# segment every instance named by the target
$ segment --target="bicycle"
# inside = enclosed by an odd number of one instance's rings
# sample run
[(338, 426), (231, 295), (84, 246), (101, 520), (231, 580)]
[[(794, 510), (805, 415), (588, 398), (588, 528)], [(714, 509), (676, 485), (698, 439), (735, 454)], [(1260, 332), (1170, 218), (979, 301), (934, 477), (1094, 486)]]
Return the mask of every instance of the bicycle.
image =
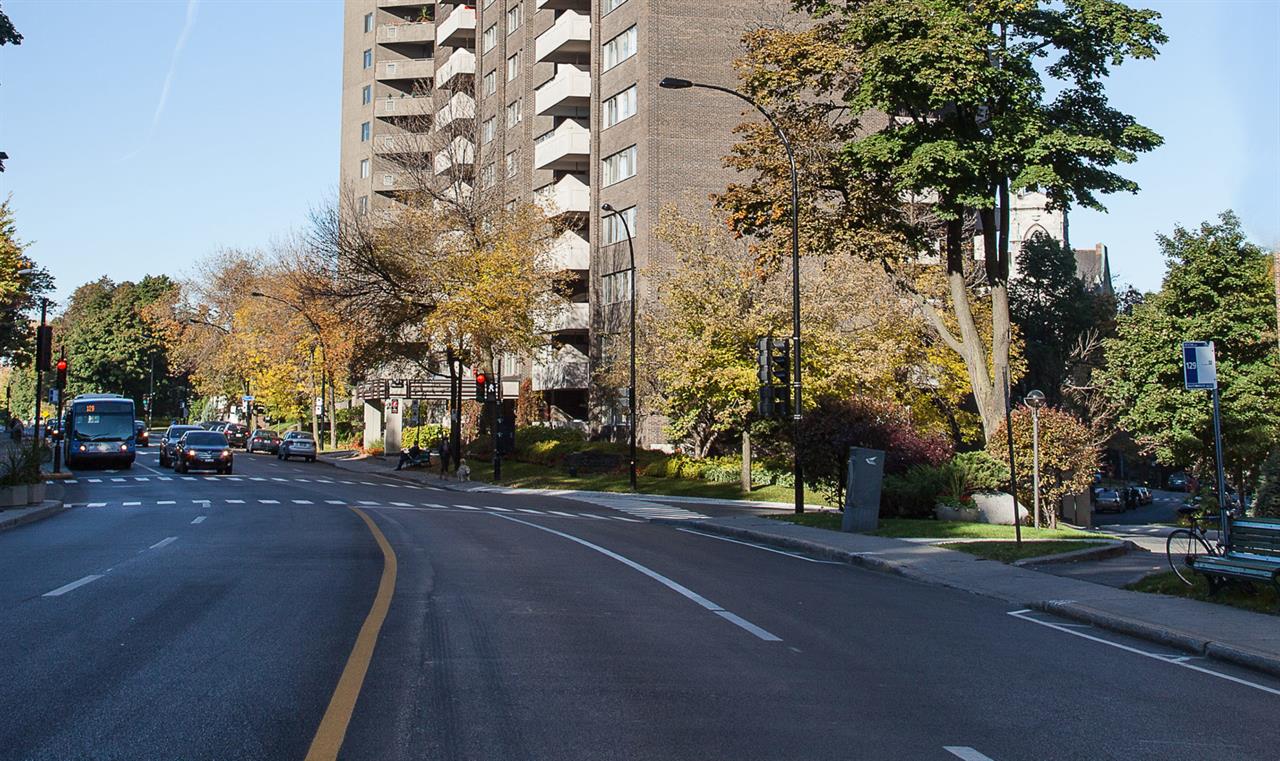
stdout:
[(1176, 529), (1169, 534), (1166, 541), (1166, 552), (1168, 564), (1181, 581), (1189, 586), (1194, 585), (1192, 558), (1210, 555), (1222, 555), (1226, 549), (1216, 539), (1211, 545), (1206, 529), (1201, 523), (1204, 513), (1199, 507), (1187, 506), (1178, 508), (1177, 513), (1190, 521), (1190, 527)]

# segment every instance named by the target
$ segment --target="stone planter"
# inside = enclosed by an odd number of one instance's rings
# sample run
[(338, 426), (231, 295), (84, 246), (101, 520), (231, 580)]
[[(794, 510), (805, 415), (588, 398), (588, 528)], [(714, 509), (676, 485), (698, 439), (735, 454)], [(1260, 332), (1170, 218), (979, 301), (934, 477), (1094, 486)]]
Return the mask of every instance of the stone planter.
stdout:
[(960, 508), (955, 506), (943, 504), (939, 504), (935, 506), (934, 512), (936, 520), (952, 522), (980, 522), (982, 517), (978, 510), (971, 508)]
[(0, 486), (0, 508), (24, 506), (27, 504), (29, 493), (29, 488), (26, 484), (16, 486)]
[[(1006, 493), (978, 493), (973, 495), (980, 517), (973, 519), (979, 522), (992, 524), (1013, 525), (1013, 497)], [(1018, 515), (1025, 520), (1029, 516), (1029, 512), (1025, 506), (1018, 504)]]
[(46, 484), (42, 482), (41, 483), (31, 484), (27, 485), (28, 493), (26, 500), (27, 504), (39, 504), (44, 501), (46, 489)]

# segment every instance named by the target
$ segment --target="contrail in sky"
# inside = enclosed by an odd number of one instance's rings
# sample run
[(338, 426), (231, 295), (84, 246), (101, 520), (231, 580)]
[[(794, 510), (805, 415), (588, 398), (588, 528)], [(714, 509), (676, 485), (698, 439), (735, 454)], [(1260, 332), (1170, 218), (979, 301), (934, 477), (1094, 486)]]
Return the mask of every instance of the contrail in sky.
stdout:
[(152, 122), (140, 146), (122, 158), (121, 161), (129, 160), (138, 154), (149, 141), (159, 122), (166, 104), (179, 59), (194, 26), (199, 0), (188, 0), (185, 21), (174, 47), (171, 57), (171, 61), (164, 80), (159, 100), (154, 113)]

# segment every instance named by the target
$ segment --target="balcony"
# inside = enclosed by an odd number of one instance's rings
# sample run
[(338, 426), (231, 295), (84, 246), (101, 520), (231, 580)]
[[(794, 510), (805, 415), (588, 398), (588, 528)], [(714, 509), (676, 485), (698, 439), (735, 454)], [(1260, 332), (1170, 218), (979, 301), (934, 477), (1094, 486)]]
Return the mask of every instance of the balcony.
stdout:
[(436, 174), (444, 174), (455, 168), (467, 171), (473, 169), (475, 158), (475, 148), (473, 143), (465, 137), (459, 136), (453, 139), (446, 147), (438, 152), (434, 159), (434, 167)]
[(590, 10), (591, 4), (590, 0), (537, 0), (536, 5), (536, 9), (565, 10), (579, 11), (584, 14), (588, 14)]
[(566, 231), (559, 236), (553, 244), (548, 254), (548, 262), (555, 271), (585, 271), (589, 269), (590, 255), (590, 244), (580, 235), (572, 231)]
[(464, 92), (456, 92), (445, 105), (436, 112), (435, 125), (437, 129), (442, 129), (452, 122), (459, 120), (469, 120), (474, 119), (476, 112), (476, 105), (474, 99), (468, 94)]
[(400, 43), (419, 44), (430, 43), (435, 40), (436, 32), (436, 25), (429, 22), (409, 22), (405, 23), (379, 25), (376, 34), (376, 40), (378, 44), (395, 44)]
[(388, 82), (403, 80), (429, 80), (434, 76), (435, 64), (432, 59), (401, 59), (403, 60), (383, 61), (378, 62), (376, 72), (376, 80)]
[(588, 168), (590, 157), (590, 131), (574, 120), (566, 120), (557, 128), (540, 136), (535, 142), (534, 153), (534, 168), (565, 171), (582, 170)]
[(592, 83), (589, 72), (567, 65), (559, 67), (557, 74), (550, 80), (535, 89), (535, 106), (536, 114), (542, 116), (576, 116), (585, 115), (590, 105)]
[(436, 68), (436, 87), (441, 88), (448, 84), (454, 77), (464, 75), (474, 75), (476, 70), (476, 60), (473, 52), (463, 49), (454, 51), (443, 64), (439, 64)]
[(435, 40), (438, 46), (462, 47), (474, 45), (476, 22), (476, 13), (474, 7), (465, 5), (457, 5), (451, 13), (437, 24)]
[(570, 344), (557, 348), (549, 346), (540, 348), (534, 355), (531, 370), (531, 378), (532, 390), (538, 391), (578, 389), (587, 389), (590, 377), (588, 357)]
[(589, 329), (589, 305), (585, 302), (572, 302), (559, 305), (548, 315), (540, 316), (536, 322), (538, 332), (549, 334), (578, 333), (586, 333)]
[(570, 174), (565, 176), (556, 182), (535, 190), (534, 199), (543, 209), (546, 214), (552, 218), (564, 216), (573, 217), (585, 217), (590, 211), (590, 189), (587, 183), (578, 177)]
[(374, 145), (375, 153), (388, 156), (407, 155), (420, 155), (429, 152), (430, 148), (428, 135), (405, 132), (400, 134), (382, 134), (377, 136)]
[(390, 121), (413, 118), (420, 119), (428, 117), (433, 111), (432, 99), (426, 96), (420, 97), (403, 96), (399, 97), (378, 98), (375, 102), (375, 117)]
[(589, 58), (591, 43), (591, 28), (590, 17), (567, 10), (558, 18), (550, 29), (538, 36), (535, 42), (535, 58), (537, 62), (568, 63), (584, 62)]
[(416, 11), (424, 6), (423, 0), (377, 0), (377, 7), (389, 9), (393, 8), (411, 8)]
[(413, 176), (405, 172), (387, 171), (377, 171), (372, 178), (374, 191), (385, 195), (395, 195), (420, 189), (414, 180)]

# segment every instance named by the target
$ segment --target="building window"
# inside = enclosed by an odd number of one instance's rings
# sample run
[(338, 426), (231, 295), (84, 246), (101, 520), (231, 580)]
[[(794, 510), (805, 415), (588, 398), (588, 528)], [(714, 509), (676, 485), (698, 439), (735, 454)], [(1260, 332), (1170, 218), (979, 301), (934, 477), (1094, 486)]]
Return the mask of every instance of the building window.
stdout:
[(606, 15), (614, 10), (627, 1), (625, 0), (603, 0), (602, 5), (602, 15)]
[(605, 128), (610, 127), (636, 114), (637, 85), (633, 85), (605, 101), (604, 106)]
[(372, 67), (373, 63), (373, 57), (371, 49), (366, 49), (363, 53), (363, 69), (368, 69)]
[(604, 44), (603, 51), (604, 56), (603, 69), (608, 70), (625, 60), (635, 55), (637, 47), (637, 29), (634, 25)]
[(362, 89), (362, 105), (367, 105), (371, 103), (372, 99), (372, 85), (365, 85)]
[(362, 159), (359, 163), (359, 175), (362, 179), (370, 177), (370, 163), (369, 159)]
[(394, 174), (383, 174), (382, 181), (383, 186), (389, 188), (394, 186)]
[(507, 105), (507, 127), (513, 127), (519, 124), (522, 120), (522, 102), (518, 100)]
[(519, 164), (516, 151), (510, 151), (505, 156), (505, 173), (507, 178), (515, 177), (518, 171)]
[(357, 207), (358, 213), (363, 214), (368, 213), (368, 196), (360, 196), (357, 201)]
[(506, 32), (510, 34), (519, 28), (522, 22), (523, 14), (522, 4), (518, 3), (509, 9), (506, 15), (507, 27)]
[(516, 78), (520, 72), (520, 67), (519, 52), (511, 56), (507, 59), (506, 76), (508, 82)]
[(365, 33), (371, 33), (374, 29), (374, 13), (366, 13), (363, 18), (363, 29)]
[(371, 136), (371, 126), (370, 122), (365, 122), (361, 124), (360, 138), (361, 142), (366, 142), (370, 140)]
[(626, 241), (626, 231), (620, 218), (624, 217), (634, 237), (636, 230), (636, 207), (632, 206), (614, 214), (610, 214), (602, 218), (601, 227), (602, 245), (610, 245)]
[(490, 163), (481, 168), (481, 186), (484, 188), (491, 188), (495, 183), (495, 169), (493, 164)]
[(482, 134), (481, 136), (482, 144), (486, 144), (490, 142), (494, 139), (496, 132), (496, 117), (490, 117), (482, 122)]
[(483, 91), (486, 96), (496, 94), (496, 70), (492, 70), (483, 76)]
[(621, 271), (604, 275), (601, 279), (603, 303), (612, 304), (628, 301), (630, 297), (630, 270)]
[(482, 52), (488, 52), (497, 46), (497, 25), (493, 24), (483, 31), (482, 44)]
[(634, 176), (636, 172), (637, 149), (634, 145), (607, 157), (603, 161), (603, 185), (608, 186)]

